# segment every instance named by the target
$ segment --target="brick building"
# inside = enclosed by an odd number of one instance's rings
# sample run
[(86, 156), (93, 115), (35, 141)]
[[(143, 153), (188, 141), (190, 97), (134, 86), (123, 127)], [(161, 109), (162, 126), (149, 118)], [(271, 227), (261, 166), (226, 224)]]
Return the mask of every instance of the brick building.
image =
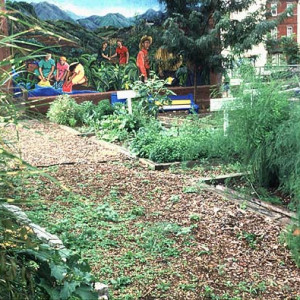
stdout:
[[(273, 39), (279, 39), (284, 36), (293, 36), (300, 46), (300, 1), (292, 0), (275, 0), (269, 4), (268, 3), (271, 15), (271, 18), (275, 18), (279, 16), (290, 6), (294, 6), (293, 9), (293, 13), (274, 29), (270, 32)], [(257, 67), (264, 67), (268, 63), (272, 63), (273, 65), (277, 65), (281, 64), (285, 60), (281, 52), (275, 48), (273, 49), (272, 53), (268, 53), (265, 43), (260, 43), (259, 45), (253, 46), (251, 50), (245, 52), (244, 56), (249, 58), (256, 57), (254, 64)], [(266, 0), (258, 0), (246, 11), (240, 12), (237, 14), (230, 15), (232, 19), (241, 19), (246, 17), (249, 12), (253, 12), (257, 10), (261, 5), (266, 4)], [(223, 55), (227, 55), (230, 51), (230, 49), (226, 49), (228, 50), (223, 51)]]
[[(288, 0), (276, 0), (278, 1), (273, 1), (270, 5), (271, 18), (276, 18), (286, 10), (290, 7), (294, 7), (292, 9), (293, 12), (280, 24), (276, 28), (271, 31), (271, 38), (276, 40), (281, 38), (285, 36), (288, 37), (292, 37), (299, 45), (300, 41), (300, 5), (298, 1)], [(285, 57), (282, 55), (281, 51), (275, 47), (272, 52), (268, 54), (268, 63), (271, 63), (273, 65), (279, 65), (286, 63)]]
[(299, 21), (298, 17), (299, 5), (296, 1), (278, 0), (280, 1), (274, 1), (274, 2), (270, 4), (270, 8), (272, 17), (276, 18), (277, 17), (285, 11), (288, 7), (293, 6), (294, 6), (293, 11), (293, 13), (280, 24), (271, 33), (272, 37), (276, 38), (280, 38), (284, 36), (294, 36), (295, 39), (299, 42), (300, 42), (300, 37), (299, 32), (300, 34)]

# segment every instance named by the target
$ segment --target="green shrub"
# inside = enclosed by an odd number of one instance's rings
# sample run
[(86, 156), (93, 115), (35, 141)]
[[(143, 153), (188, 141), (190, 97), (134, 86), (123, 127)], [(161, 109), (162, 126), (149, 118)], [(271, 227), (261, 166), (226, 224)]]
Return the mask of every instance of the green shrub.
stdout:
[(113, 113), (114, 109), (110, 104), (109, 100), (106, 99), (99, 102), (98, 105), (94, 105), (91, 101), (86, 101), (82, 103), (81, 102), (80, 109), (79, 117), (81, 123), (92, 127), (97, 128), (103, 116), (110, 115)]
[(293, 196), (294, 200), (292, 203), (294, 209), (300, 205), (299, 198), (300, 200), (300, 180), (299, 176), (300, 172), (300, 107), (299, 103), (292, 103), (290, 113), (289, 119), (282, 123), (278, 127), (276, 135), (276, 139), (272, 153), (271, 157), (273, 165), (278, 169), (278, 175), (280, 187), (284, 192)]
[(113, 115), (108, 115), (103, 117), (99, 124), (97, 135), (102, 139), (110, 141), (122, 141), (127, 140), (134, 135), (139, 128), (143, 126), (145, 119), (141, 116), (134, 114), (132, 115), (127, 113), (126, 109), (121, 107), (120, 111), (116, 109)]
[(152, 146), (152, 144), (156, 143), (159, 140), (162, 129), (161, 123), (155, 120), (151, 120), (146, 126), (139, 129), (135, 137), (132, 141), (130, 145), (130, 149), (132, 152), (140, 157), (144, 157), (149, 158), (150, 153)]
[(204, 157), (227, 157), (230, 147), (225, 145), (225, 139), (223, 131), (210, 128), (202, 129), (198, 122), (185, 122), (178, 127), (176, 126), (169, 129), (163, 129), (160, 123), (156, 121), (148, 122), (144, 127), (140, 128), (130, 145), (131, 151), (141, 157), (149, 158), (154, 161), (159, 162), (167, 162), (193, 160)]
[(77, 102), (68, 95), (59, 95), (50, 105), (50, 107), (47, 113), (47, 117), (48, 117), (50, 121), (60, 124), (74, 126), (79, 123), (80, 117), (80, 106), (76, 103)]

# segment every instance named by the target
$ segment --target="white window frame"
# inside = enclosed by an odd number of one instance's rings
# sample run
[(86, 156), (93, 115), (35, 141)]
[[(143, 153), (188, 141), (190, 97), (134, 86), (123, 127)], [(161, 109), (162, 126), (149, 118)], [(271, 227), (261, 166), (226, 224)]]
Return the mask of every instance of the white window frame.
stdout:
[(287, 26), (287, 29), (286, 36), (289, 37), (293, 35), (293, 27), (291, 26)]
[(275, 29), (274, 27), (271, 31), (271, 38), (274, 39), (278, 39), (278, 31), (277, 26)]
[(275, 66), (279, 66), (280, 64), (280, 54), (276, 53), (276, 54), (271, 55), (271, 63), (274, 67), (275, 64)]
[[(292, 6), (294, 6), (294, 3), (290, 2), (287, 2), (286, 9), (287, 9)], [(293, 15), (293, 13), (288, 13), (287, 15), (288, 17), (292, 17)]]
[(271, 4), (271, 15), (273, 16), (277, 16), (278, 14), (278, 5), (276, 1), (276, 3), (274, 2), (272, 3)]

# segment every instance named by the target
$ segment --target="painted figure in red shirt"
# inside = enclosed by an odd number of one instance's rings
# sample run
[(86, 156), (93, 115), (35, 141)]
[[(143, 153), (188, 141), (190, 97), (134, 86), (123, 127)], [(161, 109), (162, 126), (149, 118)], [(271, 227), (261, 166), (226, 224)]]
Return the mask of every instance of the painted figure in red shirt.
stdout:
[(150, 66), (148, 52), (149, 48), (152, 43), (152, 37), (150, 36), (146, 36), (146, 35), (141, 38), (139, 46), (140, 50), (137, 56), (137, 58), (136, 63), (140, 73), (141, 79), (141, 81), (146, 82), (149, 77)]
[(122, 44), (124, 43), (120, 40), (117, 40), (117, 44), (116, 53), (111, 56), (111, 58), (118, 56), (119, 58), (119, 64), (121, 65), (128, 64), (129, 58), (129, 53), (127, 47)]

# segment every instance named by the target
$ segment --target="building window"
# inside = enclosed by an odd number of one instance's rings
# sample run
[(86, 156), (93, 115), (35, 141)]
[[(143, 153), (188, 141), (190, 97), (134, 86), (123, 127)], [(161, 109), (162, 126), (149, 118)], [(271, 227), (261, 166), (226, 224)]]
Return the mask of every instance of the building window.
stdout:
[(272, 16), (277, 16), (277, 3), (271, 3), (271, 12)]
[(277, 66), (279, 66), (281, 61), (280, 54), (273, 54), (271, 57), (271, 64)]
[(291, 26), (287, 26), (287, 37), (288, 37), (292, 36), (293, 32), (293, 27)]
[[(287, 7), (285, 8), (290, 9), (291, 9), (292, 6), (293, 8), (294, 4), (292, 3), (287, 3)], [(286, 15), (289, 17), (293, 16), (293, 12), (289, 13)]]
[(271, 38), (273, 39), (277, 39), (278, 37), (278, 32), (277, 28), (275, 28), (271, 30)]

